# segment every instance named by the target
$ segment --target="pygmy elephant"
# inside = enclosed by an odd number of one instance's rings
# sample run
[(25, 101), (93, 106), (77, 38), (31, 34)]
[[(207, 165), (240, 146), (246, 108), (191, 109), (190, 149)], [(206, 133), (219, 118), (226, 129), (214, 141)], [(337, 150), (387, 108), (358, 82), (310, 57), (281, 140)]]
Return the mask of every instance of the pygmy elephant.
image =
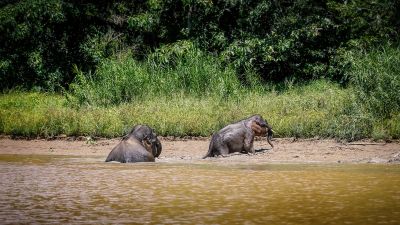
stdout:
[(117, 161), (123, 163), (146, 162), (154, 162), (156, 157), (158, 157), (161, 153), (162, 148), (161, 144), (154, 131), (149, 127), (145, 125), (136, 125), (128, 134), (124, 136), (119, 144), (112, 149), (105, 161), (107, 162), (112, 161)]
[(255, 150), (253, 146), (254, 138), (256, 136), (267, 136), (267, 140), (271, 147), (274, 147), (271, 141), (273, 132), (271, 126), (259, 115), (253, 115), (253, 116), (235, 123), (228, 125), (212, 135), (211, 141), (209, 147), (207, 154), (202, 158), (212, 157), (220, 155), (224, 156), (236, 152), (255, 153)]

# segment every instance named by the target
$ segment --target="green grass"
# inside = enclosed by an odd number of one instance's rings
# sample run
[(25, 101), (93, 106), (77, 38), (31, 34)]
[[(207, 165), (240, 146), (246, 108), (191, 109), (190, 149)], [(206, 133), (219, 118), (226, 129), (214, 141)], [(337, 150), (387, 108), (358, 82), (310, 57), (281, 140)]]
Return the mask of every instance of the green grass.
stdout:
[(383, 47), (366, 52), (358, 52), (355, 56), (352, 68), (350, 72), (353, 84), (356, 88), (356, 95), (359, 101), (363, 103), (364, 107), (368, 108), (368, 112), (379, 118), (391, 118), (392, 116), (396, 117), (400, 111), (400, 47), (382, 46)]
[(84, 74), (77, 69), (77, 79), (71, 86), (71, 90), (63, 95), (16, 91), (0, 95), (0, 133), (20, 136), (39, 137), (51, 137), (62, 134), (70, 136), (93, 136), (112, 137), (121, 136), (129, 131), (135, 124), (147, 124), (155, 129), (158, 134), (164, 136), (208, 136), (228, 124), (255, 114), (261, 114), (273, 127), (276, 132), (275, 137), (297, 137), (304, 138), (315, 137), (354, 140), (364, 138), (385, 139), (400, 138), (400, 74), (398, 64), (400, 60), (400, 49), (388, 47), (366, 54), (359, 54), (352, 60), (353, 64), (350, 74), (352, 83), (345, 89), (332, 81), (318, 80), (305, 84), (294, 84), (287, 82), (285, 87), (276, 92), (277, 85), (263, 84), (248, 70), (245, 75), (249, 85), (242, 85), (233, 69), (215, 57), (200, 52), (192, 43), (182, 42), (177, 44), (163, 47), (151, 55), (143, 62), (135, 61), (130, 53), (120, 54), (111, 59), (103, 60), (94, 74)]
[[(233, 68), (229, 66), (224, 66), (220, 60), (204, 53), (199, 50), (190, 42), (183, 42), (170, 46), (165, 46), (149, 56), (144, 62), (140, 62), (134, 59), (130, 53), (122, 53), (110, 59), (102, 61), (94, 74), (84, 74), (77, 69), (77, 79), (71, 86), (70, 102), (75, 104), (82, 105), (110, 106), (135, 101), (146, 98), (157, 98), (160, 96), (170, 96), (178, 94), (184, 94), (185, 96), (202, 97), (216, 96), (220, 97), (235, 96), (243, 89)], [(257, 86), (254, 84), (252, 90)]]
[(400, 135), (400, 115), (386, 120), (378, 126), (374, 126), (375, 122), (358, 111), (358, 107), (351, 107), (351, 103), (356, 99), (351, 88), (344, 89), (331, 82), (321, 80), (302, 86), (298, 86), (279, 94), (273, 91), (263, 93), (250, 91), (239, 96), (223, 99), (211, 96), (199, 98), (183, 94), (167, 97), (154, 98), (120, 104), (115, 106), (81, 107), (76, 108), (68, 106), (68, 101), (63, 96), (28, 92), (18, 92), (0, 95), (0, 132), (4, 134), (35, 137), (50, 137), (61, 134), (72, 136), (84, 135), (89, 136), (116, 137), (124, 134), (136, 124), (147, 124), (154, 128), (158, 134), (165, 136), (207, 136), (228, 124), (257, 113), (262, 115), (273, 127), (276, 132), (275, 137), (314, 137), (347, 139), (351, 140), (368, 137), (389, 139)]

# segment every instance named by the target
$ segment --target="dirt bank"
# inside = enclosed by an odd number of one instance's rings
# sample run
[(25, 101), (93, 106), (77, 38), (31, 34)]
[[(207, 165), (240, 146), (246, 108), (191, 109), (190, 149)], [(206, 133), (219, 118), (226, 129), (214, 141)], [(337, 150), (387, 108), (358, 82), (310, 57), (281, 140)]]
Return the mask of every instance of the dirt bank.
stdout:
[[(400, 142), (396, 141), (391, 143), (363, 141), (348, 143), (343, 143), (332, 140), (301, 139), (297, 140), (291, 139), (278, 138), (273, 140), (275, 148), (271, 149), (266, 140), (262, 139), (256, 140), (254, 145), (257, 153), (253, 155), (241, 154), (235, 154), (231, 156), (223, 158), (209, 158), (204, 160), (227, 162), (252, 162), (256, 163), (269, 162), (302, 163), (316, 162), (329, 163), (400, 163)], [(110, 151), (119, 141), (119, 139), (101, 139), (96, 141), (83, 139), (77, 140), (71, 140), (67, 138), (63, 138), (54, 140), (18, 140), (2, 137), (0, 140), (0, 154), (24, 154), (65, 155), (106, 157)], [(183, 139), (161, 138), (163, 149), (161, 156), (157, 161), (162, 162), (176, 162), (199, 161), (206, 153), (208, 148), (209, 140), (204, 138), (192, 139)]]

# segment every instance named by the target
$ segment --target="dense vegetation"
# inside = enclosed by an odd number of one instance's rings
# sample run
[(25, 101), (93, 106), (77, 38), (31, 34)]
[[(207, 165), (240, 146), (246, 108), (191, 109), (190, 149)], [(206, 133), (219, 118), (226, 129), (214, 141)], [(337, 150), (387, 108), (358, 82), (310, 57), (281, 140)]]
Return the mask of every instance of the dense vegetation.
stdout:
[(16, 1), (8, 0), (0, 4), (0, 81), (1, 89), (17, 87), (36, 88), (48, 90), (67, 88), (74, 78), (74, 66), (85, 72), (95, 71), (97, 65), (104, 59), (120, 51), (130, 50), (133, 57), (139, 60), (165, 44), (171, 44), (181, 40), (193, 41), (204, 52), (220, 56), (226, 63), (234, 66), (242, 82), (247, 82), (242, 76), (249, 68), (255, 71), (266, 81), (280, 81), (292, 76), (302, 80), (323, 77), (332, 78), (341, 81), (345, 79), (341, 57), (348, 47), (364, 48), (389, 41), (398, 39), (400, 23), (400, 4), (395, 0), (355, 0), (351, 1), (335, 0), (322, 1), (310, 0), (253, 0), (249, 1), (229, 0), (220, 1), (202, 0), (162, 0), (120, 1), (42, 0), (28, 0)]
[(354, 0), (350, 1), (336, 0), (319, 1), (311, 0), (253, 0), (249, 1), (229, 0), (218, 1), (200, 0), (83, 1), (79, 0), (9, 0), (0, 2), (0, 88), (3, 93), (0, 97), (0, 133), (29, 136), (82, 135), (119, 136), (135, 123), (146, 123), (154, 127), (163, 135), (208, 135), (225, 124), (257, 112), (267, 117), (280, 136), (312, 137), (316, 136), (344, 138), (352, 140), (367, 137), (388, 139), (400, 137), (400, 49), (399, 45), (400, 23), (400, 4), (395, 0)]
[(129, 103), (106, 107), (91, 107), (77, 108), (65, 107), (66, 99), (57, 95), (34, 93), (11, 93), (0, 98), (1, 108), (8, 108), (0, 112), (1, 129), (5, 133), (18, 136), (37, 136), (51, 137), (61, 134), (71, 135), (104, 136), (112, 137), (119, 136), (130, 130), (132, 124), (143, 123), (150, 124), (159, 134), (164, 135), (184, 136), (188, 135), (201, 136), (208, 136), (214, 131), (227, 124), (252, 114), (259, 113), (266, 116), (277, 132), (276, 137), (284, 137), (288, 136), (297, 137), (332, 137), (357, 139), (367, 135), (375, 129), (371, 129), (372, 121), (367, 118), (361, 118), (357, 108), (349, 109), (345, 106), (353, 99), (348, 99), (350, 90), (343, 90), (337, 85), (324, 81), (317, 81), (304, 87), (295, 87), (283, 94), (272, 92), (266, 93), (248, 92), (236, 98), (222, 99), (211, 96), (200, 98), (190, 96), (182, 97), (166, 97), (162, 96), (156, 99), (144, 99)]

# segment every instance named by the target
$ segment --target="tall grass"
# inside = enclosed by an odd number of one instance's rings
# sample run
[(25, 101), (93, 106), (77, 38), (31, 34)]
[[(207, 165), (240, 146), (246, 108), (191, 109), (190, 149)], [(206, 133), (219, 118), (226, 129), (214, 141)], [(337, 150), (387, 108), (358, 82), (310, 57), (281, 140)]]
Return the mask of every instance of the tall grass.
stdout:
[(117, 57), (102, 62), (96, 72), (92, 74), (78, 73), (77, 79), (66, 96), (32, 92), (13, 92), (0, 95), (0, 133), (21, 136), (31, 136), (51, 137), (60, 134), (111, 137), (121, 136), (130, 130), (135, 124), (147, 124), (155, 129), (158, 134), (165, 136), (209, 136), (214, 132), (226, 125), (257, 113), (262, 115), (274, 128), (276, 137), (315, 137), (354, 140), (371, 137), (377, 139), (400, 138), (399, 77), (399, 68), (395, 66), (399, 59), (399, 49), (385, 49), (356, 57), (350, 74), (353, 84), (345, 88), (326, 80), (318, 80), (305, 84), (297, 84), (287, 83), (284, 91), (277, 91), (274, 85), (262, 85), (255, 76), (248, 73), (246, 80), (253, 82), (248, 86), (243, 86), (230, 66), (224, 66), (218, 59), (200, 52), (190, 43), (183, 42), (178, 46), (165, 46), (154, 53), (144, 62), (135, 61), (130, 54), (121, 54)]
[(139, 62), (133, 59), (131, 53), (120, 54), (114, 58), (102, 61), (94, 74), (84, 74), (78, 71), (76, 83), (71, 85), (72, 95), (75, 101), (80, 104), (110, 106), (145, 98), (172, 97), (177, 94), (182, 94), (186, 96), (204, 97), (209, 96), (228, 97), (237, 95), (242, 91), (242, 87), (238, 79), (234, 70), (229, 66), (224, 66), (221, 61), (214, 57), (205, 54), (198, 49), (190, 42), (180, 42), (177, 44), (165, 46), (149, 56), (144, 62)]
[(350, 72), (352, 84), (355, 88), (355, 93), (358, 106), (363, 109), (364, 114), (368, 116), (374, 120), (374, 127), (372, 131), (372, 136), (377, 139), (382, 138), (400, 138), (400, 51), (400, 46), (396, 47), (385, 45), (381, 47), (367, 52), (358, 52), (354, 56), (352, 68)]
[(354, 59), (352, 69), (350, 73), (352, 74), (351, 78), (355, 87), (357, 99), (376, 117), (383, 118), (388, 118), (396, 114), (400, 113), (400, 47), (391, 47), (386, 45), (374, 50), (367, 52), (358, 53)]
[[(213, 96), (206, 96), (202, 98), (188, 95), (177, 95), (173, 98), (162, 96), (157, 98), (143, 99), (113, 106), (85, 107), (71, 108), (66, 99), (61, 96), (36, 93), (15, 93), (0, 96), (0, 133), (27, 136), (40, 136), (49, 137), (60, 134), (112, 137), (121, 136), (136, 124), (147, 124), (154, 128), (158, 134), (165, 136), (208, 136), (227, 124), (234, 122), (257, 113), (262, 115), (274, 128), (276, 137), (300, 137), (343, 138), (351, 140), (369, 136), (373, 121), (355, 114), (356, 108), (351, 109), (346, 106), (356, 98), (352, 94), (352, 89), (343, 89), (337, 85), (327, 81), (321, 80), (302, 86), (296, 86), (285, 92), (279, 93), (273, 91), (263, 93), (256, 91), (243, 92), (240, 96), (223, 99)], [(18, 101), (18, 106), (12, 107), (4, 107), (13, 103)], [(387, 130), (388, 134), (393, 131)]]

